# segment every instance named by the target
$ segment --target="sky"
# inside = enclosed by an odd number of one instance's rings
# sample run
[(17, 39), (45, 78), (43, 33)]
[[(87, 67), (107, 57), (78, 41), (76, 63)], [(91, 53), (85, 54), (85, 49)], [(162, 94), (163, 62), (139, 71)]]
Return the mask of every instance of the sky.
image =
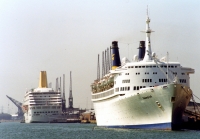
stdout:
[(190, 76), (191, 89), (196, 96), (195, 100), (200, 103), (200, 91), (199, 93), (200, 66), (199, 62), (200, 56), (200, 23), (200, 1), (178, 0), (159, 1), (153, 0), (82, 0), (4, 0), (0, 0), (0, 95), (0, 110), (5, 112), (12, 113), (17, 112), (17, 108), (7, 99), (7, 95), (23, 103), (24, 92), (32, 88), (37, 88), (39, 83), (39, 75), (40, 71), (46, 71), (48, 82), (51, 82), (55, 89), (55, 82), (57, 77), (62, 77), (65, 73), (65, 89), (66, 97), (68, 100), (69, 94), (70, 71), (72, 71), (72, 90), (74, 102), (74, 107), (85, 108), (89, 108), (93, 107), (91, 100), (90, 86), (97, 76), (97, 55), (101, 53), (111, 45), (112, 41), (118, 41), (120, 54), (121, 58), (126, 57), (131, 60), (133, 56), (138, 54), (138, 49), (139, 41), (145, 40), (145, 34), (140, 31), (145, 30), (146, 10), (148, 4), (149, 14), (151, 21), (150, 26), (155, 32), (151, 34), (152, 50), (159, 58), (164, 57), (168, 51), (170, 61), (176, 61), (180, 62), (182, 66), (194, 68), (196, 73)]

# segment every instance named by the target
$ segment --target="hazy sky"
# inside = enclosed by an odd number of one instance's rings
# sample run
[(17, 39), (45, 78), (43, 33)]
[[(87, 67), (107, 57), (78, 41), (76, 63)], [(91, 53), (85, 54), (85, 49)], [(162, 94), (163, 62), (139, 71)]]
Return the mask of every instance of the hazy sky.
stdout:
[[(106, 48), (110, 46), (112, 41), (118, 41), (120, 50), (120, 58), (127, 57), (131, 60), (134, 55), (139, 53), (137, 49), (140, 40), (145, 40), (145, 34), (139, 32), (145, 29), (146, 9), (148, 4), (151, 21), (150, 26), (155, 32), (151, 35), (152, 49), (159, 57), (165, 56), (168, 51), (169, 53), (170, 61), (177, 61), (181, 62), (182, 66), (190, 67), (195, 69), (195, 74), (191, 76), (191, 88), (196, 96), (200, 97), (199, 86), (200, 74), (200, 36), (200, 1), (196, 0), (170, 0), (166, 1), (146, 0), (48, 0), (0, 0), (0, 91), (0, 107), (4, 112), (8, 112), (8, 103), (10, 113), (16, 112), (16, 107), (7, 99), (6, 95), (12, 97), (21, 102), (27, 89), (38, 87), (39, 77), (39, 72), (43, 70), (47, 71), (48, 82), (52, 82), (54, 88), (56, 78), (65, 74), (66, 78), (66, 98), (68, 98), (69, 92), (69, 75), (72, 70), (72, 89), (74, 100), (74, 107), (86, 108), (92, 108), (90, 89), (90, 85), (97, 76), (97, 55), (102, 53)], [(197, 98), (196, 101), (200, 102)]]

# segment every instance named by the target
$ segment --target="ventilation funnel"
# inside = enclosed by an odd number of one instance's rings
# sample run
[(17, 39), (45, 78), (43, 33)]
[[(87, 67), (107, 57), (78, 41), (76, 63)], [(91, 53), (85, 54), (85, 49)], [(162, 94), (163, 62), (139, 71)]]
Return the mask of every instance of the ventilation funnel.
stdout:
[(46, 71), (41, 71), (40, 74), (39, 87), (40, 88), (47, 88), (47, 78)]
[(112, 70), (116, 69), (117, 67), (121, 66), (120, 55), (119, 56), (119, 52), (118, 48), (119, 50), (118, 46), (118, 42), (117, 41), (113, 41), (112, 44), (111, 48), (112, 50)]

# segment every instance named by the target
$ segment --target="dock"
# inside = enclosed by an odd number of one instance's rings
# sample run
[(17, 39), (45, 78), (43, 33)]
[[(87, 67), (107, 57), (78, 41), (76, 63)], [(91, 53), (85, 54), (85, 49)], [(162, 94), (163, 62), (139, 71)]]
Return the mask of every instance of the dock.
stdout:
[(198, 103), (193, 102), (189, 102), (189, 103), (184, 112), (183, 116), (182, 120), (183, 118), (183, 121), (181, 125), (181, 129), (197, 130), (200, 130), (200, 112), (198, 106), (199, 108), (200, 104)]

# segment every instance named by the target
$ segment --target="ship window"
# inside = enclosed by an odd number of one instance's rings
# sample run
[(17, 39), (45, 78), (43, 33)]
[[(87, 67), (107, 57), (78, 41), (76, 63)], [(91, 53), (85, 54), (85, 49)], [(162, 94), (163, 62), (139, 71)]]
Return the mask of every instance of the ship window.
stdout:
[(175, 97), (171, 97), (171, 102), (175, 102), (176, 98), (175, 100)]
[(127, 67), (130, 68), (130, 66)]
[(182, 73), (182, 75), (185, 75), (185, 73)]
[(135, 66), (135, 68), (138, 68), (138, 66)]
[(177, 66), (174, 67), (177, 68)]
[(142, 82), (144, 82), (144, 79), (142, 79)]
[(156, 66), (152, 66), (155, 68), (156, 68)]
[(145, 68), (145, 66), (142, 66), (142, 68)]
[(136, 86), (134, 86), (133, 90), (136, 90)]
[(130, 90), (130, 87), (127, 87), (128, 91)]
[(139, 90), (139, 86), (137, 86), (137, 90)]
[(141, 66), (138, 67), (141, 68)]
[(149, 66), (146, 66), (146, 68), (149, 68)]
[(163, 66), (166, 68), (167, 68), (167, 66)]
[(146, 88), (146, 86), (143, 86), (143, 88)]
[(186, 83), (186, 79), (179, 79), (180, 83)]
[(134, 66), (131, 66), (131, 68), (134, 68)]
[(152, 68), (152, 66), (148, 66), (151, 68)]
[(160, 67), (163, 68), (162, 64)]
[(139, 87), (142, 88), (142, 86)]

